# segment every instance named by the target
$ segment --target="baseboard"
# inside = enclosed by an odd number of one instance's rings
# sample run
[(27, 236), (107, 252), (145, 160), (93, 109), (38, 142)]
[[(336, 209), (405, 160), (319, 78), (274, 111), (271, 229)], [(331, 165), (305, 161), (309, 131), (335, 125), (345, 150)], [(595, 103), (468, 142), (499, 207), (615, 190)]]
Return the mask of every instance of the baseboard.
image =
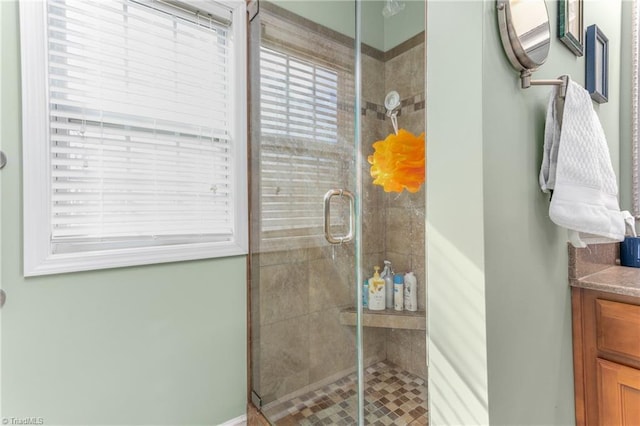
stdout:
[(219, 426), (236, 426), (245, 425), (247, 420), (247, 418), (246, 414), (229, 420), (225, 422), (220, 424)]

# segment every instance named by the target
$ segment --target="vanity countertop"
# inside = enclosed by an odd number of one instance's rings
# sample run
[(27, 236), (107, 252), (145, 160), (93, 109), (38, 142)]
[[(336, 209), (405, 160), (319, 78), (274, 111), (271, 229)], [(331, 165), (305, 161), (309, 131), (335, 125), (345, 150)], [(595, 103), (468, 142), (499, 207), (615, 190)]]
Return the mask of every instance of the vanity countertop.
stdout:
[(572, 287), (589, 289), (635, 297), (640, 297), (640, 268), (619, 266), (619, 243), (610, 243), (612, 244), (591, 245), (583, 249), (577, 249), (569, 245), (569, 282)]
[(636, 297), (640, 297), (640, 268), (636, 268), (620, 266), (615, 265), (589, 275), (579, 278), (570, 279), (570, 286), (589, 289), (618, 294)]

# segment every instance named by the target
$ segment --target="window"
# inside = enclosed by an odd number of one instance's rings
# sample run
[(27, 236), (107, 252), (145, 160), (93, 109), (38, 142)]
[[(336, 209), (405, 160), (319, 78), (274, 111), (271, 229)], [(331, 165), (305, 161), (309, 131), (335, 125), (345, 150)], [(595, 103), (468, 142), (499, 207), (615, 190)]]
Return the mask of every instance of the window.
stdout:
[(48, 0), (44, 2), (21, 2), (21, 34), (23, 58), (23, 111), (25, 275), (32, 275), (243, 254), (247, 252), (246, 160), (245, 20), (244, 1), (198, 1), (198, 10), (173, 2), (137, 0), (90, 1), (84, 0)]
[[(345, 135), (341, 135), (339, 129), (352, 129), (353, 109), (346, 107), (345, 99), (352, 93), (347, 91), (353, 75), (345, 70), (335, 68), (281, 45), (272, 47), (263, 45), (260, 49), (260, 187), (261, 250), (282, 248), (278, 241), (297, 239), (304, 246), (323, 244), (323, 198), (328, 189), (346, 187), (353, 154), (352, 139)], [(346, 214), (342, 213), (332, 222), (340, 227)], [(343, 203), (331, 209), (339, 212), (345, 207)]]

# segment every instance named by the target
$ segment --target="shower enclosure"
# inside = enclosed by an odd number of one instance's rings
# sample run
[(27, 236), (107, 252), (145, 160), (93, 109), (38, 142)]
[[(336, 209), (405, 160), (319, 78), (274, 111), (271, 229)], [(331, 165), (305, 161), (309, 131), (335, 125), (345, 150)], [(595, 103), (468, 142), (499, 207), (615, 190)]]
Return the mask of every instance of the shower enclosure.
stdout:
[[(250, 284), (251, 296), (251, 379), (252, 401), (272, 424), (427, 424), (426, 357), (426, 284), (424, 231), (425, 183), (418, 192), (387, 193), (372, 181), (368, 159), (373, 152), (372, 144), (395, 132), (383, 101), (388, 92), (398, 91), (400, 101), (394, 111), (398, 126), (418, 136), (425, 131), (425, 1), (388, 1), (259, 1), (259, 12), (250, 23), (250, 67), (251, 121), (250, 138), (251, 180)], [(363, 306), (363, 283), (384, 260), (390, 260), (396, 273), (414, 272), (418, 282), (418, 310), (414, 312), (393, 310), (372, 311)]]

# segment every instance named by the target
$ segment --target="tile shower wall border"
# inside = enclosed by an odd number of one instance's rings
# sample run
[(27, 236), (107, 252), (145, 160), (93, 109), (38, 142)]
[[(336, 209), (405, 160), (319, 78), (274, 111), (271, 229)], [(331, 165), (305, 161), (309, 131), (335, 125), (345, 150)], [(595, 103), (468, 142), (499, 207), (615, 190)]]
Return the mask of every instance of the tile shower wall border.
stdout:
[[(400, 107), (398, 111), (398, 118), (409, 113), (425, 110), (426, 100), (424, 92), (412, 96), (401, 100)], [(384, 105), (368, 101), (364, 101), (364, 107), (360, 110), (363, 116), (369, 113), (379, 120), (388, 120), (386, 113), (386, 109)]]

